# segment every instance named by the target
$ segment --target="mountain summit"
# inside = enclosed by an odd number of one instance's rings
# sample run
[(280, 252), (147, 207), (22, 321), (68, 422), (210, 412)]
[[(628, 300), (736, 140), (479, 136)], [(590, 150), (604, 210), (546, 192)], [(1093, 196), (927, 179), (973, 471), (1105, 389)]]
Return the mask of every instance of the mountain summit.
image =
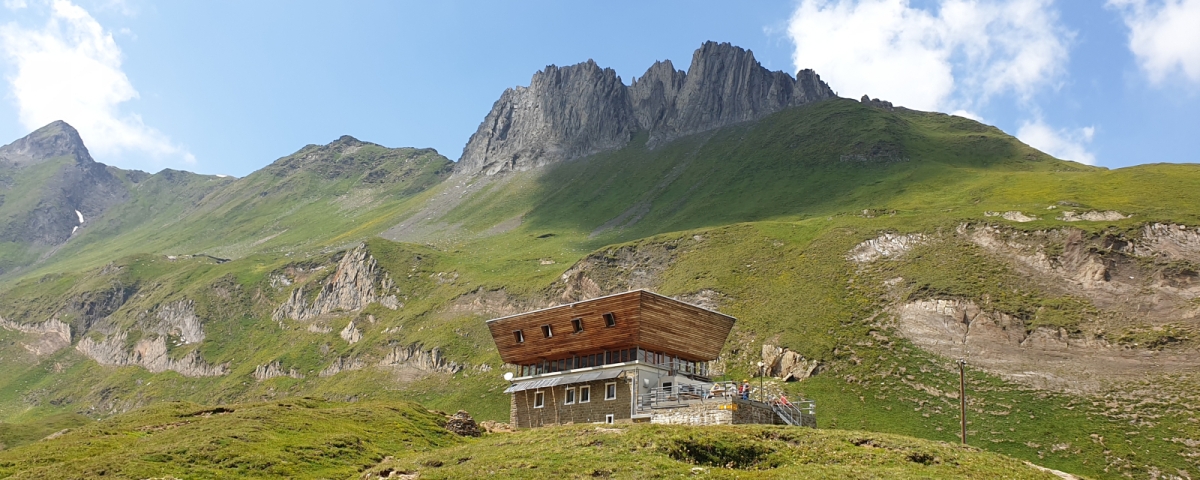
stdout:
[(72, 126), (61, 120), (57, 120), (8, 145), (0, 147), (0, 163), (8, 162), (17, 167), (28, 166), (51, 158), (68, 156), (83, 160), (92, 161), (91, 157), (78, 132)]
[(760, 118), (783, 109), (835, 97), (833, 90), (812, 70), (801, 70), (795, 78), (781, 71), (771, 72), (759, 64), (751, 51), (725, 43), (707, 42), (694, 53), (688, 72), (676, 70), (670, 61), (657, 62), (627, 87), (611, 68), (601, 68), (592, 60), (565, 67), (550, 66), (534, 74), (529, 86), (506, 89), (468, 142), (456, 167), (458, 173), (490, 175), (506, 171), (519, 171), (625, 146), (637, 131), (648, 131), (650, 147), (679, 137)]

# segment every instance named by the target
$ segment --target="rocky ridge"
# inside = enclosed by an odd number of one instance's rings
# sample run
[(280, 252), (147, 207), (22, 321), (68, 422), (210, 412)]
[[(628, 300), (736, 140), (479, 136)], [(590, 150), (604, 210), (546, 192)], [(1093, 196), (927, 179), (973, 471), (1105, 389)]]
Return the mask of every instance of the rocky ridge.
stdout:
[(680, 137), (762, 117), (786, 108), (835, 97), (834, 92), (811, 70), (801, 70), (795, 78), (781, 71), (771, 72), (761, 66), (750, 51), (725, 43), (707, 42), (694, 53), (688, 72), (676, 70), (670, 61), (657, 62), (627, 87), (612, 69), (599, 67), (593, 60), (565, 67), (550, 66), (534, 75), (529, 86), (506, 89), (469, 140), (456, 167), (456, 173), (492, 175), (508, 171), (522, 171), (627, 145), (636, 131), (648, 131), (650, 148)]

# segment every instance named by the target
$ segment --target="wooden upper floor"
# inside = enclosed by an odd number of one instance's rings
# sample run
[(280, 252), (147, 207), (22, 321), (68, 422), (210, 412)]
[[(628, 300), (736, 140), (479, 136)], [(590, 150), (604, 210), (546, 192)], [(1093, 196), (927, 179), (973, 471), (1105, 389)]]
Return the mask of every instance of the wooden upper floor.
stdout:
[(503, 360), (511, 364), (522, 365), (633, 347), (656, 351), (691, 361), (707, 361), (717, 358), (736, 320), (732, 317), (643, 290), (637, 290), (490, 320), (486, 323)]

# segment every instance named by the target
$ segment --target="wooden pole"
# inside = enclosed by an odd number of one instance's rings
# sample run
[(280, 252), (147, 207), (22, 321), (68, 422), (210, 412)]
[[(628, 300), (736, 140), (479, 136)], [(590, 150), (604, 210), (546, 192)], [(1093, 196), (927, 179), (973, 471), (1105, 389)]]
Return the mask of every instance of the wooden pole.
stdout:
[(967, 428), (966, 411), (965, 407), (966, 403), (965, 390), (965, 360), (960, 358), (959, 362), (960, 369), (960, 408), (961, 430), (961, 443), (965, 446), (967, 443)]

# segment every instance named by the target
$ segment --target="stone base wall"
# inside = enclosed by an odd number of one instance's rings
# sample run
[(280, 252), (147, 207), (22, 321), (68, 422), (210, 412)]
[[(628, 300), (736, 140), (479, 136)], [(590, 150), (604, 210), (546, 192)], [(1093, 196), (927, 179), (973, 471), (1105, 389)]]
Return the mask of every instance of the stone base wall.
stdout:
[(785, 424), (768, 405), (762, 403), (737, 399), (733, 404), (736, 408), (733, 412), (733, 424)]
[[(513, 426), (519, 428), (528, 428), (559, 424), (588, 423), (604, 422), (608, 414), (614, 415), (614, 423), (622, 423), (631, 421), (632, 387), (625, 379), (614, 379), (527, 390), (513, 393), (510, 414)], [(579, 387), (587, 385), (591, 388), (590, 401), (584, 403), (578, 402)], [(616, 382), (616, 399), (604, 400), (605, 384)], [(535, 409), (535, 396), (538, 391), (544, 392), (544, 407)], [(567, 389), (573, 389), (577, 397), (572, 405), (565, 403)]]
[(651, 414), (650, 423), (657, 424), (704, 425), (726, 425), (734, 423), (734, 411), (730, 402), (708, 402), (704, 403), (697, 403), (683, 407), (655, 411)]

